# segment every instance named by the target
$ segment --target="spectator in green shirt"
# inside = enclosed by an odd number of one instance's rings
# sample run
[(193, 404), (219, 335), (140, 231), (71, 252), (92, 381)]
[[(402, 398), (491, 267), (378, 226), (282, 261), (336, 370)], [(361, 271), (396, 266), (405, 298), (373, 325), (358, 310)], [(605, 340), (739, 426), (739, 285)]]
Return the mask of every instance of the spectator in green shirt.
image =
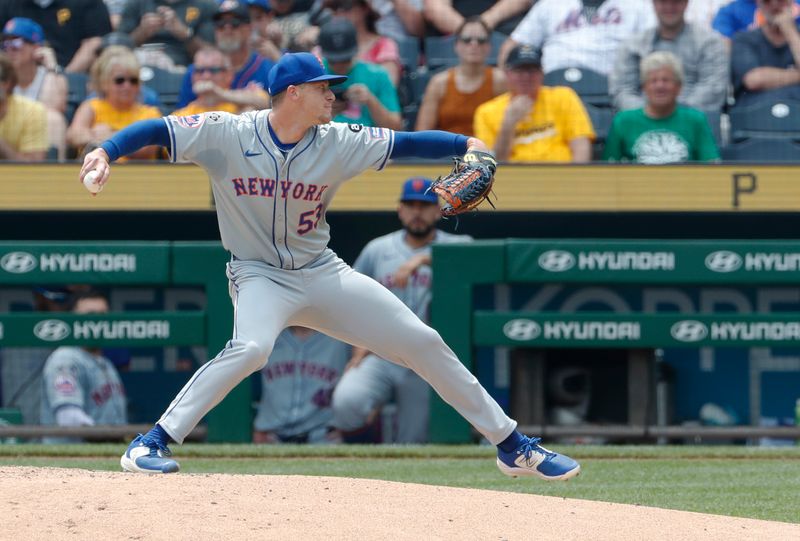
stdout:
[(605, 144), (603, 159), (610, 161), (627, 161), (645, 164), (660, 164), (719, 160), (720, 156), (708, 120), (702, 111), (678, 104), (677, 98), (680, 93), (684, 77), (681, 62), (674, 54), (664, 51), (657, 51), (643, 58), (640, 65), (641, 83), (646, 100), (643, 108), (628, 110), (616, 114)]
[(397, 92), (386, 70), (381, 66), (364, 62), (356, 59), (358, 48), (355, 26), (348, 20), (341, 18), (335, 18), (321, 27), (319, 37), (319, 45), (328, 71), (334, 74), (348, 76), (347, 81), (333, 89), (336, 99), (333, 110), (334, 116), (333, 121), (402, 130), (402, 120)]

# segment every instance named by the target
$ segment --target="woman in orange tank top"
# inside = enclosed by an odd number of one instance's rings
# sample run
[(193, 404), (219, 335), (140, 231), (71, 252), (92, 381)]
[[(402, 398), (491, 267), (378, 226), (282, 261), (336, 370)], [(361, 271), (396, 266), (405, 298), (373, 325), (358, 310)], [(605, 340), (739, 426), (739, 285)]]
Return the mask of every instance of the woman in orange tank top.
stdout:
[(455, 51), (460, 60), (458, 65), (433, 76), (427, 86), (417, 117), (415, 130), (441, 129), (470, 136), (473, 135), (473, 115), (479, 105), (506, 91), (505, 75), (501, 70), (487, 65), (486, 61), (491, 49), (490, 38), (491, 31), (479, 17), (471, 17), (466, 19), (456, 33)]

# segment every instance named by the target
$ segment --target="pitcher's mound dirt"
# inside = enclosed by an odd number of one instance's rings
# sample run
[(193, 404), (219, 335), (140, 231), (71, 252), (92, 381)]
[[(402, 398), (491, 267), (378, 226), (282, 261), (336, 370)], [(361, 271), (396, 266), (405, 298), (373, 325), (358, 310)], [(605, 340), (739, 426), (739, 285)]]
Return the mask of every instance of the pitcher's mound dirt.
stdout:
[(520, 494), (346, 478), (290, 476), (180, 474), (160, 476), (49, 468), (1, 467), (0, 472), (0, 538), (26, 540), (165, 540), (328, 540), (573, 540), (668, 540), (800, 539), (800, 525), (709, 515), (627, 505)]

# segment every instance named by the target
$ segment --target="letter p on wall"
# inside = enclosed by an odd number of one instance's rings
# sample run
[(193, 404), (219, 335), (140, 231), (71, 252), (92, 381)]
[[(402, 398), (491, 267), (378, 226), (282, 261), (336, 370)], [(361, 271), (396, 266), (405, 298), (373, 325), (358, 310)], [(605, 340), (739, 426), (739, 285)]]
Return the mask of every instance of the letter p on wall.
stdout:
[(732, 204), (734, 208), (739, 208), (740, 204), (740, 194), (750, 194), (755, 193), (757, 189), (758, 179), (754, 173), (749, 172), (745, 173), (732, 173)]

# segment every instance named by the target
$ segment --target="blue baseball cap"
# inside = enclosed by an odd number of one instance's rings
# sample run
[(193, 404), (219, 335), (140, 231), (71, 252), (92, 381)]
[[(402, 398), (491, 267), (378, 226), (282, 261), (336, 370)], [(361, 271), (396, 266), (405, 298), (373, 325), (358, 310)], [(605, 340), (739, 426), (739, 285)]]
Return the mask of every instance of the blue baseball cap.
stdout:
[(272, 8), (268, 0), (246, 0), (247, 5), (250, 7), (256, 7), (260, 8), (266, 12), (270, 12)]
[(438, 197), (430, 188), (432, 184), (432, 180), (422, 177), (415, 177), (407, 179), (403, 185), (400, 202), (413, 201), (421, 201), (438, 204)]
[(7, 21), (3, 28), (2, 37), (17, 37), (22, 38), (30, 43), (39, 44), (43, 43), (44, 39), (44, 35), (42, 27), (38, 23), (28, 18), (16, 17)]
[(267, 80), (269, 95), (274, 96), (282, 92), (291, 85), (298, 85), (306, 83), (328, 81), (333, 85), (342, 83), (347, 80), (347, 76), (328, 74), (325, 69), (320, 59), (311, 53), (303, 52), (299, 53), (287, 53), (273, 66), (269, 72)]

